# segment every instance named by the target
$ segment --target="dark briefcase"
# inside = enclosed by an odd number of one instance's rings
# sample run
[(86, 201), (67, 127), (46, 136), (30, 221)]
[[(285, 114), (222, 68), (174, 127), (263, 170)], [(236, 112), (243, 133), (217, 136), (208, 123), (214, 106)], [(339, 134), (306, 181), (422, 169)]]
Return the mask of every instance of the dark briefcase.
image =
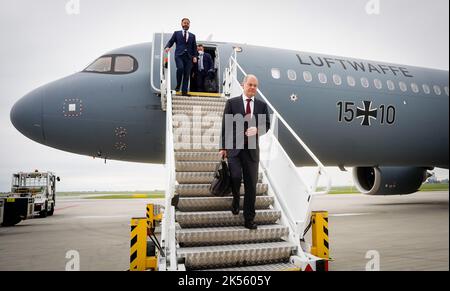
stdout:
[(209, 188), (210, 194), (214, 195), (215, 196), (225, 196), (231, 193), (232, 192), (231, 185), (231, 178), (228, 167), (227, 163), (222, 157), (222, 160), (217, 164), (214, 176), (214, 178)]
[(217, 85), (215, 80), (213, 79), (206, 78), (204, 82), (204, 86), (205, 92), (213, 93), (218, 92), (218, 90)]

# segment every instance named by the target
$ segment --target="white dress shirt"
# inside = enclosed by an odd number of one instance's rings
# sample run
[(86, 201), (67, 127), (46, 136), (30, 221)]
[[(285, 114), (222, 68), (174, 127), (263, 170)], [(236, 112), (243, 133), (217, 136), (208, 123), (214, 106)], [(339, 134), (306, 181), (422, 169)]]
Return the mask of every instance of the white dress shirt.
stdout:
[[(252, 102), (250, 102), (251, 116), (252, 117), (253, 117), (254, 107), (255, 97), (251, 97), (253, 98), (249, 98), (252, 99)], [(242, 96), (243, 98), (244, 108), (244, 112), (246, 112), (247, 104), (247, 99), (249, 99), (244, 93)]]

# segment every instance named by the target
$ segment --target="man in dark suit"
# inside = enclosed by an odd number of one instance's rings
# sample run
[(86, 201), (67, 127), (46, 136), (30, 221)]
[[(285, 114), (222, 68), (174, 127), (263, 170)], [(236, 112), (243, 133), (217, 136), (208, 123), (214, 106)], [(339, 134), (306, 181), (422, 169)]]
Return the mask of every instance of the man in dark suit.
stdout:
[(257, 78), (253, 75), (249, 75), (244, 78), (243, 85), (244, 92), (242, 96), (229, 99), (226, 103), (222, 123), (222, 129), (220, 151), (220, 155), (228, 158), (228, 163), (231, 175), (233, 199), (231, 209), (233, 214), (239, 214), (240, 191), (242, 175), (243, 175), (245, 193), (243, 209), (244, 211), (245, 227), (249, 229), (258, 229), (254, 221), (255, 213), (256, 187), (258, 175), (259, 157), (259, 137), (265, 134), (270, 129), (270, 118), (267, 105), (264, 101), (254, 98), (257, 92), (258, 82)]
[(196, 90), (199, 92), (205, 92), (205, 85), (204, 87), (206, 76), (207, 78), (208, 74), (214, 73), (214, 64), (211, 55), (208, 53), (204, 52), (204, 48), (203, 45), (199, 44), (198, 46), (197, 44), (198, 58), (197, 63), (194, 67), (194, 79), (196, 83)]
[(190, 20), (186, 18), (183, 18), (181, 23), (183, 30), (174, 32), (171, 38), (165, 47), (166, 54), (170, 49), (175, 42), (176, 44), (175, 58), (177, 69), (177, 85), (175, 90), (179, 92), (181, 83), (182, 94), (187, 96), (189, 79), (193, 63), (197, 63), (197, 55), (198, 57), (197, 49), (196, 38), (194, 34), (188, 32), (190, 25)]

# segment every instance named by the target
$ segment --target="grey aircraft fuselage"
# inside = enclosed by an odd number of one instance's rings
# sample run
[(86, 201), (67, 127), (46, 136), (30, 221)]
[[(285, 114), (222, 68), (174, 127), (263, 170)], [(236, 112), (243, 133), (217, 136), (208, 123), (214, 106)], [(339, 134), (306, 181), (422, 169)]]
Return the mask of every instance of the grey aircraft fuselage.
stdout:
[[(260, 89), (276, 109), (323, 163), (329, 166), (388, 166), (449, 167), (449, 122), (448, 71), (430, 69), (278, 49), (238, 44), (214, 42), (203, 42), (206, 46), (216, 48), (219, 81), (222, 85), (222, 76), (234, 47), (241, 47), (241, 52), (237, 53), (237, 60), (245, 71), (258, 76)], [(17, 101), (11, 111), (11, 121), (18, 130), (32, 140), (51, 147), (74, 153), (108, 159), (161, 164), (165, 162), (165, 112), (161, 107), (161, 98), (158, 91), (159, 83), (160, 44), (154, 40), (155, 48), (149, 43), (138, 44), (114, 50), (105, 55), (129, 55), (136, 59), (137, 70), (129, 74), (111, 73), (79, 72), (36, 89)], [(280, 126), (279, 139), (297, 166), (313, 165), (312, 161), (284, 127)], [(175, 63), (172, 59), (172, 88), (175, 87)]]

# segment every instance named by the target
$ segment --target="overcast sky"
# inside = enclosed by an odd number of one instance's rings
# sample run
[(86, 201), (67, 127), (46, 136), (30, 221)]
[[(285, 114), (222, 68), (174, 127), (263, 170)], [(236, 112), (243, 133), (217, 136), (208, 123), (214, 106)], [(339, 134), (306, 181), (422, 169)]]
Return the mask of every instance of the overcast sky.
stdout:
[[(448, 70), (449, 58), (449, 0), (300, 0), (278, 1), (242, 0), (210, 1), (100, 0), (0, 0), (0, 191), (8, 191), (10, 187), (10, 177), (13, 172), (37, 169), (55, 171), (62, 179), (58, 190), (124, 190), (163, 189), (165, 184), (165, 166), (111, 161), (106, 162), (64, 152), (38, 144), (21, 135), (12, 125), (9, 118), (10, 109), (17, 100), (28, 92), (39, 86), (83, 69), (87, 64), (102, 54), (113, 49), (131, 44), (151, 41), (153, 33), (178, 31), (181, 17), (191, 18), (191, 31), (196, 34), (198, 40), (203, 40), (212, 34), (213, 40), (237, 42), (373, 60)], [(334, 185), (352, 184), (351, 175), (332, 168)], [(68, 2), (80, 2), (79, 11), (66, 8)], [(448, 170), (437, 170), (438, 178), (448, 177)], [(367, 6), (368, 2), (375, 4)]]

